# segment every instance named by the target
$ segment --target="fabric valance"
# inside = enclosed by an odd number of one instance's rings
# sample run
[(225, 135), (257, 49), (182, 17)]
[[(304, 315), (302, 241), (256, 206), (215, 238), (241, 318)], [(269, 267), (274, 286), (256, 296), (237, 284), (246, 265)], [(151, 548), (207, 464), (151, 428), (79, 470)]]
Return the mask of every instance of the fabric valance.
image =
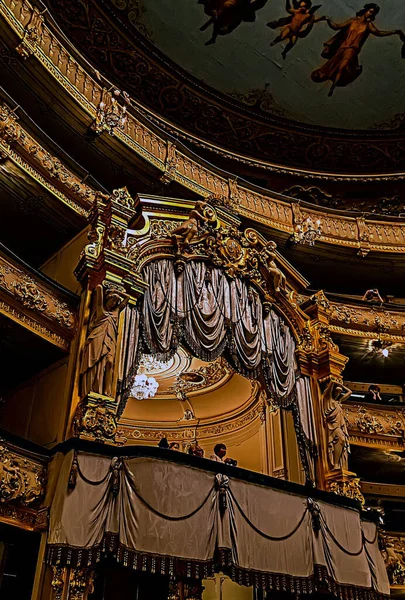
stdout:
[[(260, 378), (265, 382), (274, 400), (287, 407), (295, 398), (295, 343), (289, 328), (275, 312), (264, 305), (258, 290), (243, 279), (230, 279), (222, 268), (208, 265), (202, 261), (186, 261), (181, 272), (176, 271), (173, 259), (160, 259), (146, 265), (142, 274), (148, 286), (139, 308), (141, 335), (139, 346), (141, 351), (159, 356), (165, 360), (176, 352), (179, 344), (183, 344), (197, 357), (208, 362), (215, 360), (219, 356), (223, 354), (236, 371), (247, 377)], [(134, 363), (140, 353), (134, 351), (133, 344), (139, 340), (130, 332), (138, 323), (137, 318), (131, 317), (128, 311), (126, 322), (133, 321), (126, 329), (125, 349), (122, 361), (125, 365), (123, 372), (123, 397), (130, 386), (135, 372)]]
[(76, 456), (72, 450), (63, 459), (51, 509), (47, 559), (53, 565), (92, 566), (110, 551), (123, 566), (165, 575), (180, 573), (184, 576), (202, 579), (218, 571), (224, 572), (240, 584), (297, 593), (331, 592), (341, 598), (378, 598), (389, 594), (389, 585), (382, 557), (378, 549), (376, 524), (361, 521), (358, 511), (240, 480), (221, 474), (162, 459), (148, 457), (116, 458), (80, 453)]

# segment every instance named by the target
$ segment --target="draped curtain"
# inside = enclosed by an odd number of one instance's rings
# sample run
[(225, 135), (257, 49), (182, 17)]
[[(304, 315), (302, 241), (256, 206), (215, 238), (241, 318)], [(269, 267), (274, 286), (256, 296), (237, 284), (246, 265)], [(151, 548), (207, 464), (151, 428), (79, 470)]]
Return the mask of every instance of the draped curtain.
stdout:
[[(157, 355), (165, 361), (175, 353), (180, 343), (187, 347), (193, 355), (209, 363), (222, 354), (237, 371), (246, 377), (260, 379), (275, 402), (284, 408), (292, 409), (301, 456), (307, 479), (314, 481), (314, 469), (313, 458), (315, 443), (312, 430), (308, 429), (311, 399), (308, 384), (296, 383), (295, 342), (289, 327), (274, 310), (265, 310), (258, 290), (243, 279), (227, 277), (223, 269), (197, 260), (185, 262), (181, 271), (176, 271), (173, 259), (159, 259), (145, 266), (142, 273), (148, 287), (138, 308), (126, 309), (125, 328), (119, 396), (120, 400), (119, 417), (122, 413), (136, 374), (139, 359), (142, 352)], [(139, 341), (134, 329), (138, 325), (141, 331)], [(303, 423), (308, 431), (304, 434)], [(297, 408), (297, 393), (299, 404)]]
[[(176, 273), (173, 261), (169, 259), (160, 259), (147, 265), (143, 270), (143, 276), (148, 286), (140, 306), (142, 336), (141, 343), (145, 352), (158, 355), (164, 360), (173, 355), (181, 342), (197, 357), (208, 362), (223, 354), (238, 372), (247, 377), (256, 378), (263, 376), (273, 397), (279, 402), (287, 405), (291, 400), (295, 384), (294, 365), (295, 343), (289, 328), (279, 316), (272, 311), (265, 315), (261, 298), (257, 290), (246, 281), (238, 278), (229, 279), (221, 268), (209, 266), (201, 261), (187, 261), (181, 273)], [(124, 377), (126, 389), (131, 384), (129, 373), (131, 361), (127, 359), (127, 373)], [(132, 351), (133, 358), (136, 353)]]
[(322, 590), (343, 598), (377, 598), (389, 594), (389, 585), (382, 557), (378, 549), (376, 525), (370, 522), (362, 522), (358, 511), (279, 490), (204, 470), (153, 457), (111, 458), (78, 453), (76, 480), (72, 482), (71, 468), (73, 456), (71, 451), (64, 459), (51, 508), (47, 560), (52, 564), (79, 566), (93, 566), (104, 552), (110, 552), (125, 566), (168, 575), (177, 569), (189, 577), (204, 578), (221, 569), (240, 584), (307, 594)]
[(310, 378), (305, 376), (299, 376), (296, 381), (296, 409), (299, 419), (299, 425), (297, 429), (297, 436), (302, 435), (302, 452), (304, 453), (307, 466), (309, 473), (309, 478), (315, 482), (315, 463), (317, 456), (317, 439), (310, 382)]

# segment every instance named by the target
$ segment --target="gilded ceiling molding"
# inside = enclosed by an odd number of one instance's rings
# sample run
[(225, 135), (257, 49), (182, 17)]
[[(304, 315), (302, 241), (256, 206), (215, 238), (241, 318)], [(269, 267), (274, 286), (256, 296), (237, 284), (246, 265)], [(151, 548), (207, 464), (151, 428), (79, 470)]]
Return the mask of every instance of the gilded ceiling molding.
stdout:
[(10, 317), (25, 327), (64, 349), (68, 349), (77, 327), (77, 318), (76, 309), (71, 307), (62, 296), (54, 291), (51, 284), (46, 284), (32, 273), (25, 270), (4, 254), (0, 254), (0, 312)]
[[(322, 223), (322, 232), (321, 241), (335, 245), (357, 249), (360, 256), (364, 256), (371, 251), (398, 253), (405, 253), (405, 226), (400, 222), (368, 220), (361, 217), (355, 218), (320, 210), (299, 207), (298, 202), (290, 203), (270, 195), (265, 195), (234, 182), (192, 159), (142, 124), (133, 114), (128, 112), (125, 131), (116, 128), (114, 135), (143, 158), (163, 172), (163, 176), (182, 185), (204, 197), (215, 195), (231, 199), (239, 206), (239, 214), (286, 233), (292, 235), (299, 220), (309, 217), (315, 222), (319, 218)], [(90, 116), (88, 126), (96, 119), (98, 107), (103, 97), (103, 87), (88, 75), (44, 24), (33, 47), (33, 54), (44, 67)], [(0, 4), (0, 12), (20, 38), (24, 38), (26, 27), (30, 21), (33, 10), (29, 3), (22, 0), (7, 0)]]
[(345, 417), (350, 437), (350, 442), (356, 444), (379, 448), (385, 447), (388, 449), (398, 449), (403, 450), (405, 446), (405, 410), (394, 406), (388, 407), (376, 405), (366, 404), (357, 405), (353, 404), (345, 404), (344, 409)]
[(46, 530), (48, 514), (46, 509), (39, 508), (45, 496), (47, 478), (46, 471), (46, 461), (38, 458), (38, 456), (10, 444), (6, 440), (0, 439), (0, 521), (13, 524), (28, 530)]
[[(97, 192), (84, 183), (73, 173), (67, 169), (59, 159), (48, 152), (28, 134), (18, 121), (18, 116), (5, 104), (0, 104), (0, 150), (11, 160), (27, 173), (31, 177), (65, 204), (81, 215), (86, 217), (93, 202)], [(57, 186), (61, 187), (65, 192), (64, 194)]]

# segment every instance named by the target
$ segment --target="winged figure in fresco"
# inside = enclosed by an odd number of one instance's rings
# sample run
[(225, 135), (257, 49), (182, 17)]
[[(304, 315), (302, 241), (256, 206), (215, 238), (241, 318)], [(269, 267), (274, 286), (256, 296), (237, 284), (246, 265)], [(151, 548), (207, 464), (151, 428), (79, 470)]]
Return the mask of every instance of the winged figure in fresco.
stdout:
[(292, 6), (290, 0), (286, 0), (286, 10), (290, 15), (268, 23), (266, 25), (272, 29), (281, 29), (280, 34), (269, 44), (272, 46), (282, 42), (287, 42), (281, 54), (285, 60), (287, 54), (294, 46), (297, 42), (299, 38), (304, 38), (310, 33), (315, 23), (326, 19), (326, 17), (316, 17), (315, 14), (321, 5), (312, 6), (312, 0), (293, 0)]
[(367, 3), (355, 16), (342, 23), (335, 23), (329, 18), (325, 19), (331, 29), (339, 32), (325, 43), (322, 57), (328, 59), (325, 64), (312, 72), (311, 77), (314, 82), (318, 83), (330, 80), (332, 84), (328, 95), (332, 97), (335, 87), (343, 87), (353, 82), (362, 73), (363, 67), (359, 63), (358, 57), (362, 48), (370, 34), (379, 37), (398, 35), (403, 43), (402, 52), (402, 57), (405, 58), (405, 33), (401, 30), (380, 30), (374, 25), (374, 21), (381, 8), (376, 3)]
[(204, 32), (209, 26), (213, 25), (212, 36), (204, 45), (210, 45), (215, 43), (218, 35), (226, 35), (232, 32), (243, 22), (254, 22), (256, 18), (256, 12), (265, 6), (268, 0), (198, 0), (198, 4), (203, 4), (205, 13), (211, 18), (199, 29)]

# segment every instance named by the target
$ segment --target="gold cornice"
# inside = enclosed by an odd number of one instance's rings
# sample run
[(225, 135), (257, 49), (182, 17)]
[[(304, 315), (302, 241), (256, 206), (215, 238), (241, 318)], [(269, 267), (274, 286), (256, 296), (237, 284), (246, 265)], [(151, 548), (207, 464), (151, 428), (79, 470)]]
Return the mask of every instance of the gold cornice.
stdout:
[(0, 312), (31, 331), (63, 349), (67, 350), (75, 333), (77, 325), (77, 317), (76, 310), (67, 304), (64, 298), (53, 290), (51, 284), (47, 285), (32, 273), (25, 270), (5, 255), (0, 254)]
[[(405, 311), (398, 307), (393, 307), (383, 306), (376, 304), (361, 304), (355, 300), (349, 297), (345, 298), (343, 296), (341, 301), (329, 300), (325, 297), (325, 301), (329, 317), (329, 329), (333, 333), (369, 339), (375, 339), (379, 334), (382, 339), (391, 341), (397, 343), (405, 343)], [(302, 294), (298, 294), (292, 297), (292, 302), (302, 307), (310, 300), (309, 296)]]
[[(170, 180), (175, 181), (202, 196), (216, 195), (230, 198), (238, 204), (240, 214), (290, 235), (294, 232), (296, 216), (292, 203), (255, 191), (228, 179), (185, 155), (177, 147), (170, 148)], [(323, 225), (321, 242), (357, 249), (362, 256), (371, 251), (395, 253), (405, 253), (405, 226), (401, 222), (377, 221), (349, 217), (326, 211), (306, 208), (301, 210), (301, 217), (311, 216), (313, 220), (321, 219)], [(101, 99), (102, 87), (90, 76), (84, 70), (55, 37), (44, 24), (36, 42), (32, 44), (32, 53), (39, 61), (91, 118), (90, 124), (96, 116), (97, 107)], [(166, 174), (167, 170), (168, 143), (144, 125), (131, 112), (128, 116), (126, 132), (117, 129), (114, 135), (128, 147)], [(34, 9), (26, 1), (22, 11), (22, 0), (6, 0), (0, 7), (0, 11), (20, 38), (24, 39), (26, 26)]]
[[(81, 216), (87, 217), (97, 192), (84, 183), (57, 158), (45, 150), (20, 124), (16, 115), (4, 102), (0, 107), (0, 152), (15, 164), (50, 193)], [(64, 191), (60, 190), (52, 181), (56, 182)], [(39, 171), (42, 170), (45, 176)]]
[(405, 410), (398, 407), (388, 407), (379, 405), (363, 404), (350, 404), (344, 404), (344, 412), (350, 438), (350, 442), (353, 444), (391, 450), (403, 450), (405, 446), (404, 442), (405, 434)]

